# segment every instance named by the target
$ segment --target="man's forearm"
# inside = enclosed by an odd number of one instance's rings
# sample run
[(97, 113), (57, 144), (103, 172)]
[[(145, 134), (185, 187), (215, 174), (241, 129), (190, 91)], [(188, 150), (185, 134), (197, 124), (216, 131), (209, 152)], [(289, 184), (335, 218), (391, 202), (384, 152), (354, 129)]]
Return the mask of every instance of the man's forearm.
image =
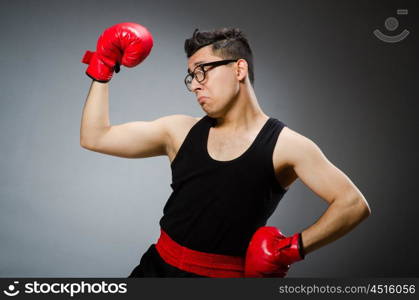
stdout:
[(347, 233), (351, 230), (363, 220), (370, 215), (370, 211), (368, 205), (364, 198), (360, 197), (355, 199), (336, 199), (328, 208), (323, 215), (319, 218), (317, 222), (305, 230), (302, 231), (302, 240), (305, 254), (307, 254), (321, 247), (334, 241)]
[(101, 83), (96, 81), (92, 81), (92, 82), (83, 111), (81, 123), (80, 134), (80, 143), (83, 145), (88, 145), (94, 143), (105, 130), (110, 127), (109, 114), (109, 83)]

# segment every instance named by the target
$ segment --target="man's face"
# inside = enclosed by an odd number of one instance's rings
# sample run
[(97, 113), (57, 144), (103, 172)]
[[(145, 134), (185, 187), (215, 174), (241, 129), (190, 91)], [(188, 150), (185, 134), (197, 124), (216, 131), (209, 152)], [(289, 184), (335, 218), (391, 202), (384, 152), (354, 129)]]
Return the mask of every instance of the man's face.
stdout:
[[(202, 108), (209, 116), (214, 118), (221, 117), (226, 114), (226, 113), (233, 104), (239, 91), (239, 82), (236, 76), (236, 63), (230, 63), (230, 64), (214, 67), (204, 67), (206, 71), (205, 80), (199, 83), (196, 79), (193, 79), (191, 85), (192, 93), (193, 91)], [(212, 53), (211, 44), (200, 49), (191, 56), (188, 60), (188, 68), (191, 73), (197, 65), (210, 62), (224, 60), (224, 59)]]

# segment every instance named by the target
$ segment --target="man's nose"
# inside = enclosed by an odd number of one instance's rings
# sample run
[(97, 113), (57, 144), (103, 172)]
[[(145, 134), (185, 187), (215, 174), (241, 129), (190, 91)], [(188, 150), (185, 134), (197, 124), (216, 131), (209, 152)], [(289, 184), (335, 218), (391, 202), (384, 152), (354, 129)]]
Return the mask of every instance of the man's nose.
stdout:
[(202, 84), (198, 82), (196, 78), (193, 78), (192, 82), (191, 83), (191, 88), (192, 92), (194, 92), (198, 89), (202, 89)]

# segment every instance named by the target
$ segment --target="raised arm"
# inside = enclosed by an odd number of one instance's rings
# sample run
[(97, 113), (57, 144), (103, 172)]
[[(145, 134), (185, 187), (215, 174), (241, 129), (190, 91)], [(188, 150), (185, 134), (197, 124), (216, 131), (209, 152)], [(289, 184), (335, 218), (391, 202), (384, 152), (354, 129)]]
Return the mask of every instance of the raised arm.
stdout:
[(83, 111), (80, 133), (80, 143), (83, 148), (107, 154), (130, 158), (163, 155), (167, 153), (168, 134), (166, 125), (166, 121), (171, 118), (161, 118), (151, 122), (138, 121), (112, 126), (109, 120), (109, 82), (115, 72), (119, 72), (120, 66), (133, 67), (142, 62), (149, 54), (153, 45), (153, 40), (150, 32), (140, 24), (132, 23), (119, 23), (107, 29), (100, 35), (95, 53), (87, 50), (81, 62), (88, 64), (86, 74), (93, 79)]

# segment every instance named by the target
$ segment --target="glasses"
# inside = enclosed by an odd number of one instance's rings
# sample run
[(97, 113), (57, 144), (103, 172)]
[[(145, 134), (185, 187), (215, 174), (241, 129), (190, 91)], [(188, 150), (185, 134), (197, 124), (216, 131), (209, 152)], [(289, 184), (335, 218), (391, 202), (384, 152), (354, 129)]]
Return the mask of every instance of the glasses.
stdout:
[[(229, 64), (229, 63), (238, 61), (238, 59), (233, 60), (231, 59), (229, 60), (224, 60), (206, 63), (196, 66), (193, 72), (187, 74), (184, 80), (184, 82), (186, 86), (189, 91), (192, 91), (191, 85), (194, 78), (200, 83), (204, 81), (206, 77), (206, 72), (218, 66)], [(205, 70), (205, 67), (207, 67), (209, 66), (212, 67)]]

